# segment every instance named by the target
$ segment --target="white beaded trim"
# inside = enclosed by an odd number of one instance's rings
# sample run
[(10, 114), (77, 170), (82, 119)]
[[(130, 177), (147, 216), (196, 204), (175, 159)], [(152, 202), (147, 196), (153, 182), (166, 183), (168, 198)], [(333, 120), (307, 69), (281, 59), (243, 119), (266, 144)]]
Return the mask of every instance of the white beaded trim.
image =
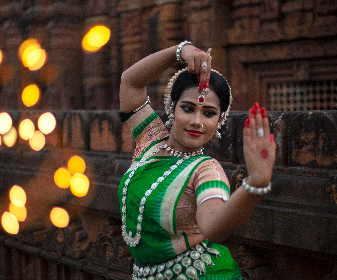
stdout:
[(258, 195), (263, 195), (268, 193), (272, 190), (271, 187), (271, 182), (269, 182), (268, 186), (263, 188), (257, 188), (253, 186), (250, 186), (246, 181), (247, 177), (242, 180), (242, 185), (247, 192)]

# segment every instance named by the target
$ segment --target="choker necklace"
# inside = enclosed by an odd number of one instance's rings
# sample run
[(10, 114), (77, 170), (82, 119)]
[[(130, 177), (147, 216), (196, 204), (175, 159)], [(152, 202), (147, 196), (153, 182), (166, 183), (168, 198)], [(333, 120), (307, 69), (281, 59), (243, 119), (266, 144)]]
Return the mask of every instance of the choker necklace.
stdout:
[(164, 144), (163, 149), (167, 150), (165, 151), (170, 151), (170, 156), (175, 156), (182, 157), (180, 156), (187, 157), (187, 156), (189, 157), (198, 155), (202, 155), (203, 153), (204, 148), (201, 148), (200, 150), (193, 152), (181, 152), (176, 150), (172, 148), (166, 144)]

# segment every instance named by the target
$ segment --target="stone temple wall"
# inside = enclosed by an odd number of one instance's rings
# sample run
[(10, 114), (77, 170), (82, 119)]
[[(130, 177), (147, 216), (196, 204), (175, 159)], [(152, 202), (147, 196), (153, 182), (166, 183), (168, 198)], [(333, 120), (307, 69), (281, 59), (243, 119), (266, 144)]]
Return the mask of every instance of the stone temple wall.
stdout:
[[(120, 178), (130, 165), (134, 146), (131, 133), (119, 120), (117, 110), (70, 110), (52, 112), (57, 118), (57, 128), (48, 136), (45, 148), (39, 152), (32, 151), (25, 141), (21, 140), (12, 148), (0, 147), (0, 212), (8, 211), (9, 202), (8, 191), (15, 184), (24, 188), (27, 194), (27, 220), (20, 224), (19, 235), (12, 236), (0, 230), (0, 279), (129, 279), (133, 261), (121, 236), (119, 203), (117, 193)], [(336, 279), (337, 244), (336, 239), (337, 211), (336, 174), (337, 160), (336, 156), (337, 142), (336, 111), (310, 111), (306, 112), (270, 112), (269, 116), (277, 144), (277, 158), (273, 176), (273, 191), (262, 199), (245, 225), (224, 242), (229, 248), (234, 258), (239, 262), (244, 279), (313, 279)], [(247, 112), (238, 111), (230, 113), (227, 123), (221, 132), (223, 138), (211, 142), (206, 148), (205, 153), (218, 158), (230, 180), (232, 193), (246, 173), (242, 148), (242, 131)], [(79, 198), (72, 195), (69, 189), (59, 189), (54, 182), (54, 173), (60, 166), (65, 166), (72, 155), (79, 155), (85, 160), (87, 167), (85, 173), (91, 182), (89, 192), (85, 197)], [(53, 206), (65, 207), (70, 216), (70, 225), (65, 228), (56, 228), (50, 223), (49, 214)], [(11, 110), (15, 126), (22, 119), (27, 117), (27, 113)], [(42, 112), (34, 111), (29, 116), (32, 120)], [(162, 111), (158, 111), (159, 115), (165, 119)]]
[[(235, 101), (233, 105), (233, 110), (247, 110), (256, 100), (268, 109), (277, 111), (310, 110), (327, 110), (336, 109), (335, 99), (331, 100), (330, 95), (336, 94), (337, 58), (336, 43), (337, 25), (336, 15), (337, 5), (335, 1), (311, 0), (234, 0), (230, 1), (210, 0), (183, 1), (179, 0), (139, 0), (135, 1), (121, 0), (76, 0), (60, 1), (42, 0), (20, 1), (2, 0), (0, 8), (0, 48), (5, 55), (0, 68), (0, 110), (24, 109), (19, 97), (23, 87), (29, 83), (37, 83), (43, 91), (43, 98), (36, 109), (60, 110), (73, 109), (118, 109), (118, 99), (119, 81), (122, 71), (140, 59), (156, 51), (177, 44), (186, 39), (205, 50), (212, 48), (213, 68), (219, 70), (231, 84)], [(47, 64), (40, 70), (31, 72), (22, 67), (17, 55), (18, 48), (25, 38), (36, 37), (48, 54)], [(107, 45), (98, 52), (88, 54), (81, 50), (81, 39), (90, 26), (105, 23), (111, 30), (111, 37)], [(165, 84), (178, 66), (172, 68), (147, 89), (156, 109), (163, 109), (162, 100)], [(303, 98), (303, 92), (313, 92), (313, 98)], [(284, 96), (284, 100), (276, 99), (280, 95)], [(315, 95), (326, 97), (315, 99)]]

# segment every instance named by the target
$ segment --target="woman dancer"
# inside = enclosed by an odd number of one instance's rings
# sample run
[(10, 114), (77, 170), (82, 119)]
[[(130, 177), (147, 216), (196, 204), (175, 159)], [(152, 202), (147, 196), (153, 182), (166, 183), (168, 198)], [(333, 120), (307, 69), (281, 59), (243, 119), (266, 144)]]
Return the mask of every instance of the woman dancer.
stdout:
[[(227, 248), (220, 244), (246, 221), (263, 195), (270, 191), (272, 171), (275, 159), (275, 143), (269, 131), (269, 124), (266, 110), (254, 104), (244, 125), (244, 155), (249, 176), (243, 180), (242, 185), (230, 196), (228, 179), (218, 161), (203, 154), (203, 146), (214, 137), (220, 137), (218, 130), (224, 122), (229, 111), (232, 98), (228, 84), (221, 74), (211, 68), (211, 55), (193, 46), (190, 42), (185, 41), (180, 44), (163, 50), (146, 57), (129, 68), (122, 75), (120, 89), (120, 105), (122, 122), (126, 120), (137, 142), (131, 166), (120, 182), (119, 195), (122, 217), (122, 234), (135, 260), (133, 275), (134, 279), (147, 279), (151, 280), (172, 279), (182, 280), (191, 279), (241, 279), (238, 265), (232, 258)], [(177, 60), (185, 62), (188, 66), (173, 76), (166, 89), (165, 96), (165, 109), (168, 115), (168, 130), (150, 106), (145, 87), (157, 79), (162, 73), (175, 64)]]

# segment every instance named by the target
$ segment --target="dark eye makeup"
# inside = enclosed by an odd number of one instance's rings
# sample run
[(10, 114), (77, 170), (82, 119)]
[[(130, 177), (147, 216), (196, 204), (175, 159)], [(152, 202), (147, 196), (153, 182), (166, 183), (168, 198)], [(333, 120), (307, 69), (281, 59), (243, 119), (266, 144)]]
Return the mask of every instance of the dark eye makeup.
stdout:
[[(189, 105), (180, 105), (180, 107), (184, 112), (189, 113), (193, 113), (194, 111), (194, 107)], [(218, 113), (212, 110), (205, 110), (203, 113), (206, 117), (210, 117), (209, 118), (214, 116)]]

